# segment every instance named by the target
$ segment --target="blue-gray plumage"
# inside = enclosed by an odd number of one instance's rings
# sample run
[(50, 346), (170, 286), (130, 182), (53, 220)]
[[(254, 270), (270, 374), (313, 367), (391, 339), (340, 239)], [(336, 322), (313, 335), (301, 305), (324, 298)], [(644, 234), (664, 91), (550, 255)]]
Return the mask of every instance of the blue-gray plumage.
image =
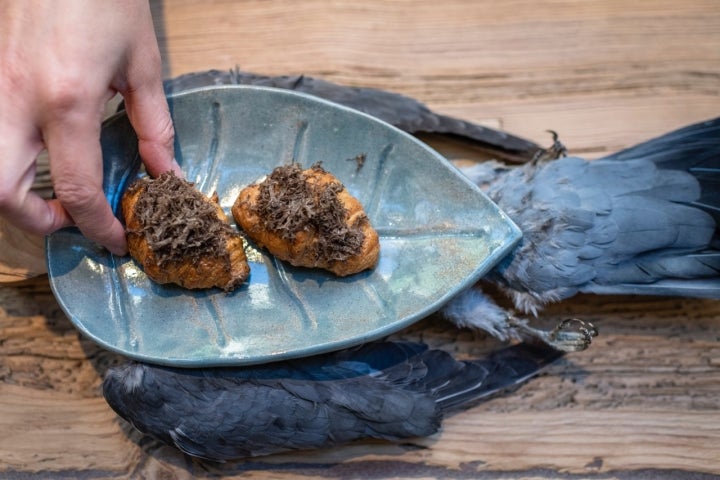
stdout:
[(687, 127), (609, 156), (591, 161), (575, 157), (565, 157), (550, 161), (531, 162), (521, 167), (508, 167), (495, 162), (482, 163), (464, 170), (523, 230), (522, 243), (493, 270), (487, 279), (498, 284), (511, 295), (517, 308), (526, 312), (536, 312), (543, 304), (567, 298), (579, 292), (623, 294), (657, 294), (720, 298), (720, 253), (717, 249), (718, 185), (720, 178), (720, 118)]
[(308, 358), (254, 367), (186, 369), (132, 363), (110, 370), (104, 379), (103, 392), (110, 406), (138, 429), (180, 449), (189, 455), (219, 461), (292, 450), (319, 448), (367, 438), (394, 440), (431, 435), (439, 430), (443, 415), (452, 410), (527, 380), (543, 367), (561, 356), (557, 350), (541, 345), (521, 344), (503, 349), (484, 359), (469, 361), (457, 361), (444, 351), (409, 342), (377, 342), (356, 348)]

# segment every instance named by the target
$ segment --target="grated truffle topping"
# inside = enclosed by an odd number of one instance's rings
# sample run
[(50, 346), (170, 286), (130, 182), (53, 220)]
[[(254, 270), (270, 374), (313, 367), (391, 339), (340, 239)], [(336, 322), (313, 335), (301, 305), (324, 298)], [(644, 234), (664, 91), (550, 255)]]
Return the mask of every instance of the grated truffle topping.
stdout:
[(138, 189), (142, 189), (134, 208), (134, 212), (141, 227), (131, 233), (143, 235), (154, 254), (159, 267), (171, 262), (189, 261), (195, 265), (208, 256), (226, 259), (229, 266), (230, 260), (226, 247), (227, 235), (235, 235), (232, 227), (218, 218), (216, 207), (201, 193), (194, 188), (194, 184), (177, 177), (173, 172), (166, 172), (154, 179), (145, 177), (135, 182), (129, 187), (130, 193), (135, 193)]
[[(321, 186), (309, 181), (298, 162), (275, 168), (271, 174), (260, 184), (257, 202), (251, 207), (253, 212), (263, 220), (267, 229), (277, 234), (284, 240), (294, 241), (296, 234), (301, 231), (317, 234), (313, 255), (317, 258), (327, 259), (333, 261), (342, 261), (361, 252), (365, 236), (360, 225), (361, 217), (352, 225), (348, 225), (346, 220), (347, 210), (338, 197), (338, 193), (344, 190), (344, 186), (337, 181)], [(318, 162), (310, 168), (317, 173), (327, 173)]]

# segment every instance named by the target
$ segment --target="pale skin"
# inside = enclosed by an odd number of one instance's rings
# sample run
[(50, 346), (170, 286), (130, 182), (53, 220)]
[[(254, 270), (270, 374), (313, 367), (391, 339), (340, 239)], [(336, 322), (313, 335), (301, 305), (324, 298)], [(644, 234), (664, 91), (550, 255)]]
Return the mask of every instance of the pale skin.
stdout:
[[(29, 233), (44, 235), (70, 225), (77, 225), (85, 236), (119, 255), (127, 253), (125, 233), (122, 225), (113, 214), (102, 191), (102, 159), (100, 143), (100, 130), (106, 103), (118, 92), (124, 96), (128, 116), (139, 138), (139, 151), (149, 175), (154, 176), (168, 170), (181, 171), (173, 158), (173, 127), (162, 86), (161, 63), (148, 0), (0, 0), (0, 215), (8, 222)], [(37, 156), (44, 148), (48, 149), (51, 175), (56, 199), (45, 200), (31, 190), (35, 174)]]

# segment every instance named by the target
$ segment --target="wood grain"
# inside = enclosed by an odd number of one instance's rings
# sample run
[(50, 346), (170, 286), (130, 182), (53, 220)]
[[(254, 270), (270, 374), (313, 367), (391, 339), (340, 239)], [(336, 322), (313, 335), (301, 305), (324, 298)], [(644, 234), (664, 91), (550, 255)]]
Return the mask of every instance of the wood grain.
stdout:
[[(230, 478), (257, 479), (386, 478), (669, 478), (720, 478), (720, 302), (711, 300), (583, 295), (549, 308), (535, 323), (547, 326), (570, 315), (596, 323), (601, 333), (589, 351), (570, 355), (527, 384), (446, 419), (440, 434), (395, 445), (370, 441), (322, 451), (279, 455), (219, 465), (199, 462), (143, 436), (113, 414), (98, 390), (105, 370), (122, 359), (79, 335), (55, 301), (44, 276), (0, 289), (0, 477), (143, 479)], [(253, 0), (242, 1), (152, 1), (166, 75), (239, 65), (242, 69), (269, 74), (307, 74), (342, 83), (385, 88), (416, 97), (438, 111), (501, 127), (544, 144), (549, 141), (546, 129), (556, 129), (572, 152), (595, 157), (720, 113), (720, 10), (715, 0), (686, 2), (651, 0), (637, 4), (621, 1), (473, 1), (369, 0), (362, 2)], [(398, 336), (420, 339), (464, 357), (481, 354), (497, 345), (481, 335), (454, 329), (431, 317)], [(431, 138), (426, 139), (452, 160), (476, 160), (479, 153), (463, 144)], [(49, 177), (45, 170), (37, 188), (49, 195)]]

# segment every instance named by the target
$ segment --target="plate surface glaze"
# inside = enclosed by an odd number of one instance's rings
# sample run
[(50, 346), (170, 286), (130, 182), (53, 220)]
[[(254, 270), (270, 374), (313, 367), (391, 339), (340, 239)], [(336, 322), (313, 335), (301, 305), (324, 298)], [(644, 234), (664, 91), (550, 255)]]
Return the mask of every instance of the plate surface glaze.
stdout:
[[(62, 308), (79, 330), (106, 348), (142, 361), (190, 367), (251, 364), (311, 355), (358, 344), (388, 335), (432, 313), (458, 292), (472, 285), (511, 249), (521, 236), (519, 230), (483, 193), (437, 153), (413, 137), (370, 116), (307, 95), (261, 87), (221, 86), (182, 92), (169, 98), (176, 131), (176, 156), (188, 178), (205, 194), (217, 193), (227, 214), (240, 190), (280, 166), (294, 160), (306, 167), (319, 161), (359, 199), (380, 236), (381, 254), (377, 268), (342, 279), (320, 270), (296, 268), (278, 261), (249, 244), (247, 251), (251, 269), (249, 281), (229, 295), (219, 290), (194, 291), (153, 283), (130, 257), (117, 257), (85, 239), (76, 228), (65, 229), (48, 236), (46, 249), (51, 286)], [(107, 119), (102, 130), (106, 196), (118, 216), (121, 194), (141, 172), (136, 138), (124, 112)]]

